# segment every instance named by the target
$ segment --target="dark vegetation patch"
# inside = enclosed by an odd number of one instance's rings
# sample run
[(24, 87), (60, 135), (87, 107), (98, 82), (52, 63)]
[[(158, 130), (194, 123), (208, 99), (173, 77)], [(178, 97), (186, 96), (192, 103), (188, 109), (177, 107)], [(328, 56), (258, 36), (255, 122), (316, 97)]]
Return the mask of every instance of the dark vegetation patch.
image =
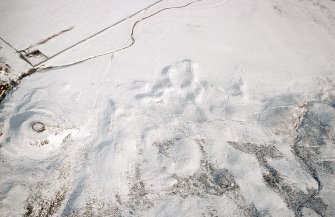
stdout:
[[(279, 172), (269, 165), (267, 159), (270, 158), (275, 159), (282, 158), (283, 154), (278, 151), (274, 146), (268, 145), (259, 145), (250, 143), (232, 142), (227, 142), (232, 146), (237, 149), (246, 153), (255, 155), (260, 165), (267, 171), (263, 173), (263, 179), (266, 185), (274, 191), (283, 198), (286, 203), (287, 207), (294, 211), (295, 216), (302, 216), (302, 209), (305, 207), (311, 208), (316, 212), (323, 215), (325, 210), (327, 206), (322, 200), (322, 199), (317, 197), (318, 189), (309, 189), (307, 193), (302, 191), (296, 187), (285, 182)], [(314, 204), (315, 201), (318, 204)]]
[(140, 210), (147, 209), (153, 206), (154, 204), (148, 197), (148, 192), (146, 188), (145, 184), (141, 177), (141, 171), (139, 167), (140, 166), (136, 166), (135, 171), (135, 175), (130, 186), (129, 200), (127, 205), (129, 210), (130, 215), (131, 214), (136, 212), (134, 211)]
[(54, 195), (52, 195), (52, 197), (47, 199), (40, 196), (33, 196), (29, 198), (25, 207), (26, 211), (23, 216), (26, 217), (47, 217), (51, 216), (57, 212), (61, 206), (67, 194), (67, 189), (65, 188), (61, 188), (60, 190), (56, 191)]
[[(22, 79), (33, 74), (34, 73), (38, 71), (38, 69), (36, 68), (32, 68), (23, 73), (18, 76), (12, 76), (13, 74), (13, 70), (10, 65), (6, 63), (4, 58), (0, 58), (0, 74), (2, 75), (4, 79), (1, 79), (0, 82), (0, 104), (2, 101), (9, 92), (19, 84)], [(50, 69), (50, 67), (47, 67), (43, 69), (46, 70)]]
[(238, 190), (239, 188), (238, 184), (235, 182), (234, 177), (227, 169), (223, 168), (216, 168), (213, 164), (209, 162), (206, 151), (205, 150), (206, 142), (203, 138), (197, 141), (198, 145), (202, 154), (202, 158), (200, 162), (200, 167), (198, 171), (191, 176), (187, 177), (179, 177), (178, 175), (174, 175), (174, 178), (176, 178), (177, 182), (171, 189), (171, 194), (177, 194), (184, 198), (185, 198), (191, 195), (200, 197), (204, 198), (210, 195), (221, 196), (225, 193), (229, 191)]

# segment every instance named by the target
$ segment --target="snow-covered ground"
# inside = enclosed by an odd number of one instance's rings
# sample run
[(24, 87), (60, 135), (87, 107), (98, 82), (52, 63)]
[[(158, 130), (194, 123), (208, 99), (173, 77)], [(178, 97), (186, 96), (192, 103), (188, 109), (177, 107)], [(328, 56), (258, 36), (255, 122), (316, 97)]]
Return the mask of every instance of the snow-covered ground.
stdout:
[(335, 2), (330, 0), (206, 0), (118, 1), (31, 1), (16, 0), (0, 2), (0, 82), (14, 87), (1, 102), (0, 127), (0, 216), (226, 216), (335, 216)]

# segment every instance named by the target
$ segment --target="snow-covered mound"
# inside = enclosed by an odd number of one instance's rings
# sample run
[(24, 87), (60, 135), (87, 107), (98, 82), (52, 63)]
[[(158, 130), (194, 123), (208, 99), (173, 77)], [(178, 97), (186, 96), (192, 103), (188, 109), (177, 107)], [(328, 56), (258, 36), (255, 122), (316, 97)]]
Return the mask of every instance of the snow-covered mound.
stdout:
[[(236, 1), (205, 0), (199, 1), (184, 1), (165, 0), (152, 6), (90, 39), (50, 59), (35, 68), (36, 73), (26, 78), (1, 102), (0, 131), (0, 216), (242, 216), (335, 216), (335, 210), (335, 95), (335, 43), (334, 22), (335, 2), (326, 0)], [(7, 65), (15, 69), (14, 58), (1, 52), (9, 60)], [(22, 72), (30, 69), (26, 66), (19, 66)]]

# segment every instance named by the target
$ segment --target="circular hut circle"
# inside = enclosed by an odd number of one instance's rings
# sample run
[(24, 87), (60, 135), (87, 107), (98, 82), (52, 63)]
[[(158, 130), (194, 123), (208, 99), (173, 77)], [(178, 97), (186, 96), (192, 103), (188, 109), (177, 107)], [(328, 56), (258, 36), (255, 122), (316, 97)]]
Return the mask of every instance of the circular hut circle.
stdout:
[(34, 122), (32, 125), (32, 129), (36, 132), (40, 133), (44, 131), (45, 129), (45, 125), (41, 122)]

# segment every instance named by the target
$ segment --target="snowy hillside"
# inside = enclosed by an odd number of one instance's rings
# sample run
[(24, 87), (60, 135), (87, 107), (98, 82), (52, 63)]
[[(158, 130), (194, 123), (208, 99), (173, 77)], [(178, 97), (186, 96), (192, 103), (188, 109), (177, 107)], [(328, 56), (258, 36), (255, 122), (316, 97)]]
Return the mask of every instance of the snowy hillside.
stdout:
[(147, 0), (129, 1), (114, 0), (34, 1), (12, 0), (0, 2), (0, 166), (0, 216), (189, 216), (260, 217), (313, 216), (335, 217), (335, 0), (159, 0)]

